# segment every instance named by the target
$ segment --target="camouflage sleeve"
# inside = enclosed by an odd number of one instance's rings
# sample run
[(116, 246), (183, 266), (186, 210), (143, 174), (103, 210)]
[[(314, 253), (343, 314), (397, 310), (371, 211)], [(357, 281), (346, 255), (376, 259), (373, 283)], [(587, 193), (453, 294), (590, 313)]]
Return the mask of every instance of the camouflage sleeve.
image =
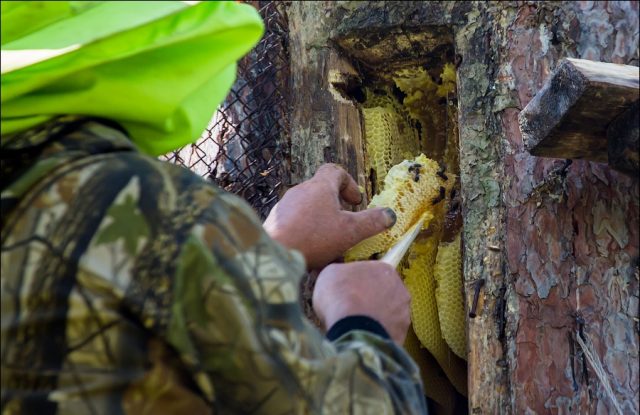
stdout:
[(301, 257), (284, 249), (269, 238), (255, 215), (244, 202), (234, 196), (203, 190), (203, 205), (208, 212), (195, 224), (180, 250), (179, 266), (176, 271), (172, 320), (167, 335), (168, 339), (181, 353), (185, 361), (198, 363), (206, 378), (212, 381), (211, 390), (224, 406), (235, 412), (286, 413), (292, 412), (333, 413), (425, 413), (425, 404), (417, 368), (405, 352), (391, 341), (364, 331), (351, 331), (330, 344), (304, 317), (299, 304), (299, 277), (305, 272)]
[[(2, 413), (142, 414), (250, 413), (420, 413), (426, 411), (418, 370), (406, 353), (391, 341), (364, 331), (351, 331), (331, 343), (303, 316), (299, 302), (299, 282), (304, 266), (299, 255), (289, 252), (269, 239), (251, 208), (234, 196), (222, 192), (189, 171), (130, 152), (115, 151), (94, 156), (68, 160), (45, 168), (46, 174), (34, 169), (2, 195), (20, 195), (19, 201), (2, 228)], [(105, 144), (83, 135), (80, 141), (101, 151)], [(28, 186), (21, 185), (30, 175), (40, 177)]]

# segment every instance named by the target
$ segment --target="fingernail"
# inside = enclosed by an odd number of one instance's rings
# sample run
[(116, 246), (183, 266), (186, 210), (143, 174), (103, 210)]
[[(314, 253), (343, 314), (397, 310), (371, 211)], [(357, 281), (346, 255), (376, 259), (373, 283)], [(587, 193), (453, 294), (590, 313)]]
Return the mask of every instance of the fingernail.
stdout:
[(396, 222), (397, 218), (396, 214), (391, 208), (387, 208), (383, 211), (387, 217), (387, 228), (391, 228)]

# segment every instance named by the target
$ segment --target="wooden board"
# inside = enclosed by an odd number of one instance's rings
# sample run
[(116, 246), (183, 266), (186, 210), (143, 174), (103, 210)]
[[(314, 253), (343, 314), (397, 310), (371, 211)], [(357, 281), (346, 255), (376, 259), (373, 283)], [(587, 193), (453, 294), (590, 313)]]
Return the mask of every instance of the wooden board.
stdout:
[(631, 107), (614, 120), (607, 129), (608, 145), (608, 158), (610, 166), (615, 169), (636, 178), (640, 170), (639, 140), (640, 130), (640, 110), (639, 105), (640, 101), (636, 101)]
[(582, 159), (604, 163), (608, 162), (608, 148), (607, 129), (613, 121), (628, 109), (638, 99), (639, 89), (639, 75), (638, 67), (626, 65), (597, 62), (579, 59), (564, 59), (542, 88), (519, 115), (520, 127), (527, 150), (532, 154), (538, 156), (569, 159)]

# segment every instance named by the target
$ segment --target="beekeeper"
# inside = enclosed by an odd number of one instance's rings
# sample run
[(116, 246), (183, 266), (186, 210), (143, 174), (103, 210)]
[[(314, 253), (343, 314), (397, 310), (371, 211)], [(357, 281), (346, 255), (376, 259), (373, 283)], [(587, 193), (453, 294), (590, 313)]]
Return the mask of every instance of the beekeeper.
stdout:
[[(198, 138), (235, 80), (236, 63), (263, 35), (263, 22), (253, 7), (235, 2), (2, 2), (1, 18), (2, 272), (1, 389), (2, 414), (73, 414), (328, 413), (423, 413), (427, 411), (417, 367), (401, 347), (409, 322), (409, 296), (394, 269), (378, 261), (328, 265), (354, 244), (393, 225), (395, 217), (391, 210), (373, 209), (357, 213), (341, 210), (341, 200), (354, 205), (362, 200), (355, 181), (336, 165), (323, 165), (312, 179), (290, 190), (274, 209), (263, 226), (247, 204), (183, 168), (155, 159)], [(300, 305), (299, 282), (306, 269), (321, 269), (313, 295), (314, 310), (326, 330), (322, 333), (304, 317)]]

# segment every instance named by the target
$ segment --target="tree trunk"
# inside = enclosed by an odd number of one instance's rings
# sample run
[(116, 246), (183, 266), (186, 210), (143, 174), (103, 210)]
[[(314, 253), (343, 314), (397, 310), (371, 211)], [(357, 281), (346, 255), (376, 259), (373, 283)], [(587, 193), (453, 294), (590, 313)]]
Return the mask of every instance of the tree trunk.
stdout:
[[(360, 82), (367, 69), (358, 54), (357, 43), (340, 41), (360, 36), (370, 38), (377, 32), (382, 40), (388, 33), (438, 33), (449, 30), (456, 53), (460, 173), (464, 220), (464, 275), (467, 303), (472, 303), (474, 283), (483, 278), (476, 317), (468, 320), (469, 412), (474, 413), (616, 413), (616, 404), (625, 413), (638, 413), (638, 318), (639, 198), (638, 181), (595, 162), (547, 159), (532, 156), (525, 150), (518, 124), (518, 113), (530, 101), (562, 58), (571, 57), (638, 66), (638, 2), (329, 2), (294, 2), (289, 9), (293, 92), (291, 163), (294, 183), (310, 177), (319, 165), (328, 161), (344, 164), (362, 186), (368, 186), (360, 111), (348, 91)], [(429, 52), (427, 42), (411, 46)]]

